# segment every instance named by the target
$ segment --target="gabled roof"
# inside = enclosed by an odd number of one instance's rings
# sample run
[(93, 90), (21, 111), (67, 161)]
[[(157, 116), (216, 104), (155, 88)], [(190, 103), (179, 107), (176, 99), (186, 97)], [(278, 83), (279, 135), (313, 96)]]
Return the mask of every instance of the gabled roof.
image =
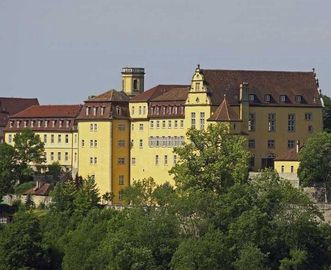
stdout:
[(175, 87), (164, 93), (152, 99), (152, 101), (184, 101), (187, 99), (188, 93), (190, 89), (190, 86), (186, 85), (188, 86), (179, 87)]
[(278, 156), (275, 160), (276, 161), (298, 161), (298, 154), (296, 148), (293, 148), (291, 149), (285, 153)]
[[(240, 84), (244, 82), (248, 83), (249, 94), (254, 94), (256, 97), (255, 101), (250, 103), (254, 105), (283, 106), (321, 106), (318, 88), (316, 81), (314, 72), (300, 72), (278, 71), (265, 71), (243, 70), (219, 70), (201, 69), (201, 72), (204, 76), (207, 86), (211, 92), (212, 105), (218, 105), (226, 94), (230, 104), (239, 104), (239, 96)], [(288, 102), (282, 104), (279, 100), (280, 95), (286, 95), (288, 99)], [(295, 98), (296, 95), (300, 95), (304, 98), (302, 103), (296, 103)], [(269, 93), (272, 97), (272, 102), (265, 102), (265, 97)]]
[(226, 121), (224, 122), (238, 121), (239, 119), (237, 114), (234, 110), (228, 103), (227, 98), (225, 95), (224, 98), (222, 102), (218, 107), (211, 117), (207, 120), (212, 121)]
[(107, 102), (111, 101), (116, 102), (127, 102), (129, 101), (129, 97), (122, 91), (120, 92), (114, 89), (112, 89), (88, 100), (84, 102)]
[[(137, 102), (146, 102), (154, 100), (160, 96), (163, 95), (169, 91), (175, 89), (174, 91), (177, 91), (181, 89), (185, 89), (189, 87), (188, 85), (158, 85), (154, 87), (132, 98), (130, 101)], [(177, 100), (175, 99), (170, 99), (173, 100)]]
[(73, 118), (77, 117), (82, 107), (82, 105), (35, 105), (28, 108), (23, 111), (18, 113), (11, 117), (12, 118)]

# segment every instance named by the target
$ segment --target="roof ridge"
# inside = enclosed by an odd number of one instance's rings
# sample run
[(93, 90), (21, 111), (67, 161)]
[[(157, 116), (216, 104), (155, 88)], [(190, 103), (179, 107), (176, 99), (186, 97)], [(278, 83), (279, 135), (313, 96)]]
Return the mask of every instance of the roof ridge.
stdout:
[(213, 71), (217, 72), (222, 71), (241, 72), (257, 72), (274, 73), (315, 73), (312, 71), (308, 71), (290, 70), (268, 70), (250, 69), (201, 69), (201, 71)]

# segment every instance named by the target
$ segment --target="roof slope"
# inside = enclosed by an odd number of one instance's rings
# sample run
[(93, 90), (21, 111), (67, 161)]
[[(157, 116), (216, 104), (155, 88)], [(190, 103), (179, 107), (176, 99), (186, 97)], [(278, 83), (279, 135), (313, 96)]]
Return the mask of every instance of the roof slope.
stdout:
[(114, 89), (112, 89), (88, 100), (85, 102), (106, 102), (110, 101), (119, 102), (127, 102), (129, 101), (129, 97), (122, 91), (118, 91)]
[[(157, 100), (163, 101), (168, 100), (176, 100), (183, 99), (185, 95), (185, 92), (181, 93), (182, 89), (183, 90), (188, 92), (189, 85), (158, 85), (154, 87), (132, 98), (130, 101), (137, 102), (145, 102)], [(165, 96), (164, 95), (171, 90), (173, 91), (172, 93)], [(161, 96), (162, 96), (166, 97), (165, 98), (164, 100)], [(179, 93), (179, 96), (174, 96)], [(187, 97), (187, 92), (186, 95)]]
[(298, 161), (298, 154), (296, 148), (293, 148), (291, 149), (285, 153), (281, 155), (280, 155), (274, 160), (277, 161)]
[(30, 107), (23, 111), (18, 113), (11, 117), (12, 118), (57, 118), (61, 117), (66, 118), (73, 118), (77, 117), (82, 107), (82, 105), (36, 105)]
[(239, 119), (237, 114), (229, 105), (226, 96), (224, 96), (224, 98), (222, 102), (218, 107), (214, 113), (208, 120), (213, 121), (238, 121)]
[[(227, 95), (230, 104), (238, 104), (239, 91), (241, 83), (245, 82), (249, 83), (248, 88), (250, 94), (255, 94), (256, 98), (255, 105), (264, 103), (270, 105), (274, 104), (284, 106), (321, 106), (318, 88), (316, 81), (314, 72), (299, 72), (277, 71), (223, 70), (217, 70), (201, 69), (201, 73), (204, 75), (207, 85), (211, 92), (211, 97), (213, 105), (219, 105), (224, 95)], [(280, 104), (279, 99), (279, 95), (287, 95), (289, 102)], [(303, 96), (303, 101), (300, 105), (295, 103), (295, 95), (299, 95)], [(273, 98), (272, 102), (268, 103), (264, 102), (264, 96), (269, 93)]]

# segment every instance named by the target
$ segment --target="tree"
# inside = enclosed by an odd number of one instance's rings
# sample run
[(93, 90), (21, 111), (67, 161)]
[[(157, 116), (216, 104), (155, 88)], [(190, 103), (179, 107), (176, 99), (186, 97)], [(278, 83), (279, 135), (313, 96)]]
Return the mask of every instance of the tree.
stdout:
[(33, 214), (26, 212), (20, 212), (15, 217), (13, 223), (6, 226), (3, 231), (0, 231), (0, 269), (47, 269), (47, 260), (46, 253), (43, 249), (41, 242), (42, 238), (38, 219)]
[(14, 157), (15, 151), (13, 147), (5, 143), (4, 144), (0, 144), (0, 202), (2, 201), (2, 197), (5, 195), (13, 192), (16, 181), (17, 178), (16, 178), (14, 170), (15, 166), (15, 161)]
[(36, 166), (40, 165), (45, 162), (44, 151), (44, 143), (41, 142), (39, 135), (34, 134), (33, 130), (27, 129), (23, 129), (20, 133), (16, 134), (14, 138), (15, 158), (16, 163), (17, 167), (16, 169), (20, 180), (27, 176), (30, 176), (33, 172), (32, 164)]
[(243, 136), (237, 135), (229, 134), (229, 127), (225, 124), (219, 124), (208, 126), (207, 130), (200, 130), (192, 129), (188, 131), (187, 135), (189, 142), (182, 147), (175, 148), (174, 152), (179, 155), (179, 161), (170, 171), (174, 176), (177, 187), (184, 190), (192, 189), (207, 190), (220, 194), (235, 183), (242, 183), (247, 180), (248, 172), (248, 163), (250, 154), (245, 147), (246, 142)]
[(322, 98), (324, 103), (323, 114), (323, 119), (324, 129), (325, 131), (330, 133), (331, 131), (331, 98), (325, 95), (323, 95)]
[(301, 184), (305, 186), (309, 185), (316, 182), (323, 183), (325, 190), (325, 202), (328, 203), (327, 195), (327, 191), (331, 182), (331, 133), (324, 132), (316, 134), (308, 139), (305, 145), (299, 153), (299, 157), (300, 165), (298, 170), (298, 174)]

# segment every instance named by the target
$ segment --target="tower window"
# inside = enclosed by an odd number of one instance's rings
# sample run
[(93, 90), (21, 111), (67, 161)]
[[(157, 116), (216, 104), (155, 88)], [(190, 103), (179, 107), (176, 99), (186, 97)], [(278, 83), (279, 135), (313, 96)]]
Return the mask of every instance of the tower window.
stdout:
[(133, 81), (133, 88), (134, 90), (138, 90), (138, 81), (139, 80), (135, 79)]

